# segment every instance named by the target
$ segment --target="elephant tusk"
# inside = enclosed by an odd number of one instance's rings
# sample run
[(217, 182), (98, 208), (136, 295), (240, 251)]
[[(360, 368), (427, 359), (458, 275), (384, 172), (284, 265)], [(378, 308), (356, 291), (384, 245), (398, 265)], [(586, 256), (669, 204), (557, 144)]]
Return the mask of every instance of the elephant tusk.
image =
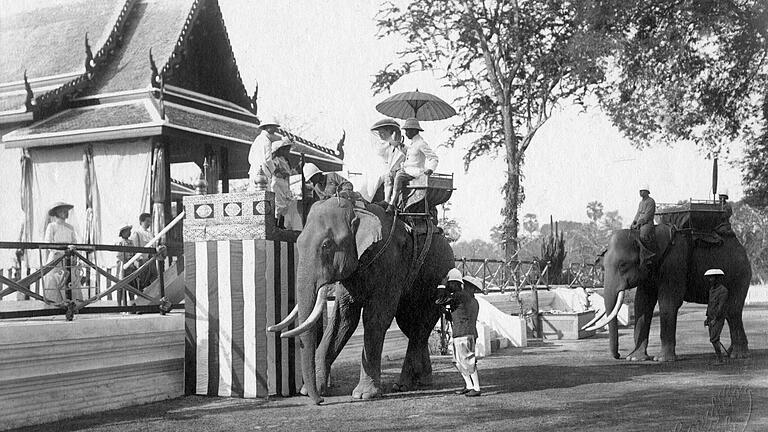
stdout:
[(596, 314), (594, 318), (589, 322), (583, 326), (582, 326), (581, 330), (585, 330), (605, 315), (605, 310), (603, 309), (599, 309)]
[(281, 322), (274, 325), (268, 327), (267, 330), (271, 332), (277, 332), (282, 330), (287, 327), (297, 318), (298, 314), (298, 305), (296, 305), (288, 315)]
[(613, 309), (610, 314), (591, 326), (585, 330), (589, 331), (596, 330), (603, 327), (616, 317), (623, 303), (625, 293), (622, 289), (619, 293), (615, 304)]
[(286, 338), (298, 336), (313, 328), (316, 323), (321, 317), (326, 305), (326, 294), (327, 286), (323, 286), (318, 292), (315, 306), (307, 319), (295, 328), (287, 332), (281, 333), (281, 338)]

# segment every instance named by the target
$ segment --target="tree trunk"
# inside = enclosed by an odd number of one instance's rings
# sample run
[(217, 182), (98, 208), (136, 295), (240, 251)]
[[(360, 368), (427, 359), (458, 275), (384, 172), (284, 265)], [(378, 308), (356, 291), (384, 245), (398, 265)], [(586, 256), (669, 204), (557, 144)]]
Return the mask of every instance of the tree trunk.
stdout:
[(507, 179), (503, 189), (505, 197), (505, 205), (502, 213), (504, 217), (503, 226), (503, 243), (505, 251), (505, 259), (508, 261), (514, 258), (518, 250), (518, 211), (520, 203), (520, 165), (521, 159), (519, 155), (518, 140), (512, 124), (512, 118), (509, 105), (502, 105), (502, 111), (504, 131), (504, 141), (506, 152), (507, 174)]

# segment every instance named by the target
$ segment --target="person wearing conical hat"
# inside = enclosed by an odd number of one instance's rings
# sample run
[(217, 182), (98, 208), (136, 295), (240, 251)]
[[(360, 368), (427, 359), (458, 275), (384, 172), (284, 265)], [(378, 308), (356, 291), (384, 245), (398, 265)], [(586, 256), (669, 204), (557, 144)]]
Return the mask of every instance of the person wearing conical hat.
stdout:
[(720, 341), (720, 334), (723, 328), (725, 320), (725, 310), (728, 297), (728, 289), (721, 283), (724, 273), (721, 269), (709, 269), (704, 273), (705, 278), (710, 286), (706, 318), (704, 325), (708, 327), (710, 340), (714, 348), (718, 365), (724, 363), (723, 354), (729, 357), (729, 353), (725, 348)]
[[(69, 213), (74, 207), (73, 205), (65, 202), (57, 202), (50, 207), (47, 213), (47, 220), (45, 225), (44, 242), (51, 243), (78, 244), (78, 237), (73, 227), (65, 221), (69, 218)], [(64, 267), (64, 263), (62, 262), (55, 266), (53, 270), (46, 274), (43, 280), (44, 295), (48, 298), (56, 302), (62, 302), (66, 297), (67, 271)], [(64, 251), (51, 249), (47, 251), (46, 264), (51, 263), (64, 255)], [(82, 293), (78, 290), (72, 290), (72, 299), (82, 299)]]
[(639, 230), (639, 237), (643, 248), (641, 248), (641, 260), (644, 265), (649, 268), (656, 253), (657, 247), (656, 248), (654, 217), (655, 216), (656, 204), (654, 199), (650, 197), (649, 187), (646, 185), (642, 185), (639, 192), (641, 198), (636, 215), (629, 229)]
[(453, 268), (448, 272), (445, 287), (439, 295), (436, 303), (444, 307), (448, 310), (447, 316), (451, 324), (452, 333), (453, 361), (465, 382), (465, 387), (455, 394), (473, 397), (481, 395), (475, 352), (475, 345), (478, 334), (476, 324), (479, 311), (479, 303), (474, 297), (474, 286), (472, 282), (465, 280), (460, 270)]
[(335, 172), (322, 172), (314, 163), (305, 163), (303, 170), (304, 180), (311, 184), (317, 200), (325, 200), (345, 190), (352, 191), (352, 184), (342, 176)]
[[(115, 253), (117, 258), (116, 267), (118, 270), (122, 269), (122, 278), (129, 276), (131, 274), (137, 270), (137, 265), (135, 262), (127, 267), (124, 266), (134, 255), (130, 252), (119, 251)], [(128, 246), (126, 247), (139, 246), (131, 239), (133, 226), (126, 223), (121, 226), (118, 231), (119, 241), (115, 244), (118, 246)], [(117, 298), (118, 306), (127, 306), (126, 290), (120, 289), (117, 293)], [(137, 278), (130, 284), (138, 288), (140, 286)], [(130, 300), (134, 299), (134, 293), (129, 293)]]
[(421, 137), (420, 132), (423, 131), (416, 117), (407, 119), (402, 128), (405, 132), (406, 137), (410, 139), (410, 143), (406, 145), (405, 152), (405, 159), (402, 164), (402, 168), (397, 172), (393, 179), (393, 192), (388, 202), (387, 213), (394, 213), (396, 204), (405, 185), (417, 177), (428, 176), (434, 172), (439, 162), (438, 157), (425, 140)]
[(252, 188), (261, 168), (267, 179), (267, 185), (269, 185), (272, 175), (272, 168), (271, 164), (272, 148), (273, 143), (279, 141), (280, 137), (277, 133), (280, 126), (278, 121), (263, 121), (259, 126), (259, 133), (252, 144), (249, 152), (248, 159), (250, 167), (249, 170), (249, 188)]

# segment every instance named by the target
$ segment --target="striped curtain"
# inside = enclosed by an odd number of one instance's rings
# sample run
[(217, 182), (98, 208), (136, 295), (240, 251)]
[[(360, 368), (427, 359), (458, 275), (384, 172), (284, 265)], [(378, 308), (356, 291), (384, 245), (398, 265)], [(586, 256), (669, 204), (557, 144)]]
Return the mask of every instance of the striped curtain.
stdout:
[(274, 334), (266, 332), (266, 327), (278, 322), (289, 313), (296, 303), (296, 285), (295, 280), (297, 257), (295, 243), (260, 239), (184, 242), (186, 293), (185, 297), (186, 333), (185, 387), (188, 394), (253, 398), (274, 395), (290, 396), (297, 393), (302, 383), (300, 365), (298, 339), (282, 339)]

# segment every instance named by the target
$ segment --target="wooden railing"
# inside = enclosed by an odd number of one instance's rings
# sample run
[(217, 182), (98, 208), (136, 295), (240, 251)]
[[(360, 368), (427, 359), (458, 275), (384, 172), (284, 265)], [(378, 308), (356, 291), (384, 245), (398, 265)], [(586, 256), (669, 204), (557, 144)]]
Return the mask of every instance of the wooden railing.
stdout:
[[(36, 255), (42, 258), (44, 250), (62, 251), (60, 256), (36, 269), (32, 268), (23, 269), (20, 265), (15, 268), (0, 273), (0, 300), (9, 295), (21, 300), (35, 300), (39, 302), (26, 309), (0, 307), (0, 318), (8, 318), (59, 315), (64, 314), (68, 320), (72, 320), (75, 314), (82, 313), (117, 312), (159, 312), (164, 314), (174, 307), (165, 296), (163, 279), (167, 256), (165, 247), (152, 248), (105, 245), (19, 242), (0, 242), (0, 249), (11, 249), (33, 254), (37, 251)], [(96, 262), (96, 253), (105, 251), (127, 254), (145, 254), (149, 258), (141, 264), (136, 271), (122, 277), (119, 269), (99, 266)], [(153, 297), (143, 292), (134, 281), (149, 274), (151, 267), (155, 267), (160, 288), (159, 296)], [(101, 300), (111, 300), (127, 293), (149, 300), (150, 306), (105, 306)], [(57, 286), (46, 286), (45, 276), (53, 271), (61, 272), (61, 279)], [(57, 291), (59, 295), (51, 295)]]

